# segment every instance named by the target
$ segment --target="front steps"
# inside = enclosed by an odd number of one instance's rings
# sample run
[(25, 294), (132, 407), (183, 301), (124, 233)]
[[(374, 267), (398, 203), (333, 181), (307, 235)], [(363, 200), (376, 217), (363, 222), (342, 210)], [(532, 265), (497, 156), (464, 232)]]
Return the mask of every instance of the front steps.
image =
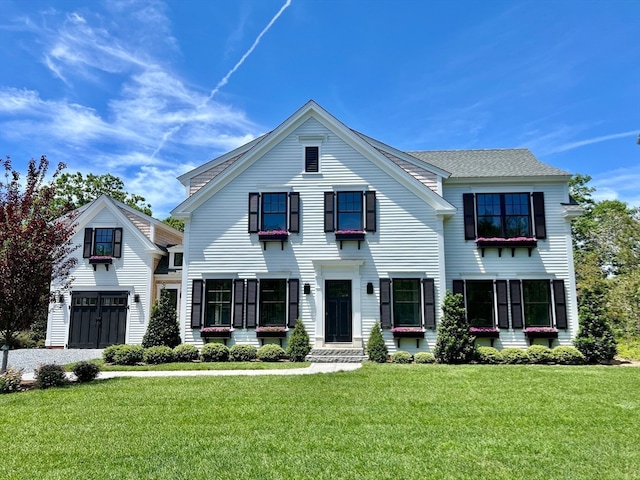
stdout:
[(305, 360), (309, 362), (318, 363), (360, 363), (368, 359), (362, 348), (313, 348), (307, 356)]

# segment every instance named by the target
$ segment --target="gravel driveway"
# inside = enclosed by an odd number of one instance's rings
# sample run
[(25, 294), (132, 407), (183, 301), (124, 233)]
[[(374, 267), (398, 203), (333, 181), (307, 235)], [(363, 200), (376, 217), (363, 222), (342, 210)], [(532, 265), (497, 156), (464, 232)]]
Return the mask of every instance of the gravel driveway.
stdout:
[(31, 373), (41, 364), (58, 364), (62, 365), (83, 360), (90, 360), (102, 357), (102, 349), (18, 349), (9, 351), (8, 364), (11, 367), (24, 369), (24, 373)]

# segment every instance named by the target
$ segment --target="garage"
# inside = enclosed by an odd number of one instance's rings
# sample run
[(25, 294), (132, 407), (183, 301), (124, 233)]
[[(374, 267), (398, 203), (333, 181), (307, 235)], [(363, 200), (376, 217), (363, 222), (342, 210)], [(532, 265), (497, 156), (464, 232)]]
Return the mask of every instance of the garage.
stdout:
[(126, 323), (128, 307), (128, 292), (73, 292), (72, 299), (70, 329), (68, 348), (102, 348), (115, 344), (125, 343)]

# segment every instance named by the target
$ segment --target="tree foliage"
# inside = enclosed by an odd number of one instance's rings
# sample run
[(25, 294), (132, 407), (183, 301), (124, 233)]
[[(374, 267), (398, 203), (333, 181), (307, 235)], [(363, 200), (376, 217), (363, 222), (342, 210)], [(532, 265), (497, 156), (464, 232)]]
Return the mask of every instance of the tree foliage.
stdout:
[(64, 173), (55, 180), (56, 192), (55, 205), (59, 212), (63, 212), (80, 207), (91, 202), (103, 194), (107, 195), (148, 215), (152, 215), (151, 206), (144, 197), (124, 191), (124, 182), (118, 177), (109, 174), (95, 175), (90, 173), (85, 176), (80, 172), (74, 173)]
[(443, 318), (438, 327), (436, 344), (434, 352), (436, 359), (439, 363), (466, 363), (473, 359), (475, 351), (474, 338), (470, 333), (462, 295), (447, 291), (443, 304)]
[(608, 322), (604, 314), (604, 303), (603, 299), (607, 292), (601, 289), (606, 285), (599, 283), (594, 290), (583, 291), (583, 296), (580, 309), (580, 325), (578, 333), (574, 341), (574, 345), (584, 356), (588, 363), (605, 363), (611, 361), (614, 357), (616, 353), (616, 342)]
[(300, 319), (297, 319), (294, 329), (289, 338), (286, 352), (291, 362), (303, 362), (311, 350), (310, 339), (303, 323)]
[(171, 304), (170, 296), (166, 290), (162, 289), (160, 297), (153, 306), (147, 330), (143, 337), (142, 344), (143, 348), (148, 348), (156, 346), (165, 346), (173, 348), (181, 343), (176, 309)]
[[(50, 162), (43, 155), (38, 162), (32, 159), (29, 163), (24, 185), (21, 184), (20, 173), (13, 169), (9, 157), (4, 162), (4, 181), (0, 180), (0, 332), (4, 344), (9, 345), (16, 332), (30, 328), (41, 313), (42, 306), (48, 303), (50, 282), (54, 280), (58, 289), (68, 288), (70, 270), (75, 266), (76, 260), (69, 255), (77, 246), (72, 245), (71, 240), (75, 226), (73, 216), (57, 217), (53, 207), (56, 189), (53, 183), (44, 182)], [(59, 164), (53, 175), (54, 182), (59, 176), (65, 165)]]
[(376, 322), (373, 327), (370, 333), (366, 347), (368, 357), (371, 362), (384, 363), (388, 360), (388, 350), (384, 340), (380, 324)]
[(171, 216), (170, 216), (166, 218), (161, 221), (166, 224), (179, 231), (184, 232), (184, 221)]

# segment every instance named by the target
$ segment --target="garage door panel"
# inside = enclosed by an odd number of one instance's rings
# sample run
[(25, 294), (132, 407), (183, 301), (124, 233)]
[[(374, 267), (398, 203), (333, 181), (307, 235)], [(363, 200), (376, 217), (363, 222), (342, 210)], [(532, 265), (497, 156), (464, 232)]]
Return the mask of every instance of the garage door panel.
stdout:
[(73, 294), (69, 344), (69, 348), (103, 348), (110, 345), (124, 343), (126, 327), (128, 292), (78, 292)]

